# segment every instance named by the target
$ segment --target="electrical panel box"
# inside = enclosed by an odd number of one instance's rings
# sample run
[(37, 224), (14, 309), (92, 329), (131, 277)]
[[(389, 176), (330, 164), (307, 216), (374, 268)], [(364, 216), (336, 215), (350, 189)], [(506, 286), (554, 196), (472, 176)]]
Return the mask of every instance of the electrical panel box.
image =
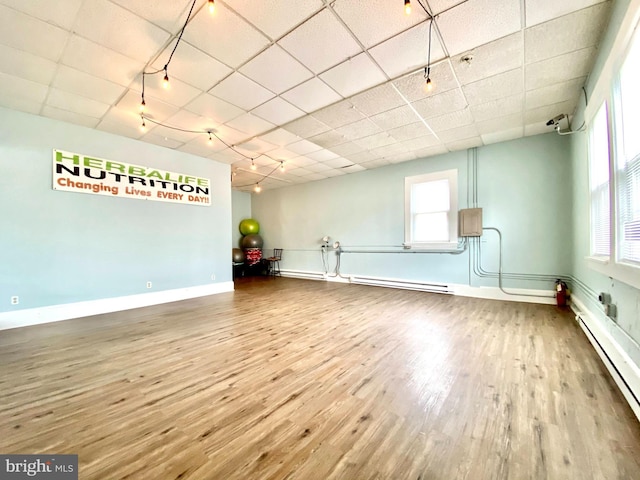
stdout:
[(471, 208), (467, 209), (463, 209), (459, 211), (459, 223), (460, 237), (477, 237), (482, 235), (482, 208)]

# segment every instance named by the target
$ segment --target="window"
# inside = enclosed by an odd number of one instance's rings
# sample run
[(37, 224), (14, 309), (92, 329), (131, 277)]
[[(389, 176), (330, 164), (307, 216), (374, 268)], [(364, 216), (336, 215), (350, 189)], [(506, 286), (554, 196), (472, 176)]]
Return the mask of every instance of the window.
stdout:
[(405, 244), (413, 247), (433, 249), (455, 249), (457, 245), (458, 218), (457, 203), (457, 170), (446, 171), (405, 178)]
[(617, 203), (617, 261), (640, 265), (640, 134), (640, 93), (638, 86), (640, 79), (640, 43), (638, 35), (627, 56), (620, 71), (618, 87), (614, 94), (616, 115), (616, 178), (615, 184)]
[(598, 110), (590, 127), (589, 136), (590, 191), (591, 215), (591, 255), (606, 257), (610, 256), (610, 203), (609, 170), (609, 140), (608, 129), (607, 106), (605, 102)]

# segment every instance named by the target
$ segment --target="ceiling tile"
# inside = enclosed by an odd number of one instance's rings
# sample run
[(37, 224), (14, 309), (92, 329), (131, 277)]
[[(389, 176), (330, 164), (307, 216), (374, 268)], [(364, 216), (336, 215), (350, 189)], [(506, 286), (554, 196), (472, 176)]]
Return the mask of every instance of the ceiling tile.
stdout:
[(360, 41), (367, 48), (377, 44), (408, 29), (419, 22), (423, 22), (428, 16), (416, 5), (410, 15), (406, 15), (402, 6), (399, 2), (390, 2), (386, 0), (368, 0), (365, 6), (361, 0), (341, 0), (336, 3), (334, 9)]
[(74, 25), (74, 33), (141, 62), (147, 62), (165, 43), (169, 38), (169, 34), (165, 31), (125, 9), (106, 0), (91, 0), (83, 3)]
[(361, 166), (366, 169), (370, 169), (377, 168), (389, 165), (391, 163), (386, 159), (377, 159), (366, 162), (360, 163), (360, 167)]
[(91, 99), (53, 88), (50, 88), (49, 94), (46, 101), (47, 105), (61, 109), (91, 117), (100, 118), (106, 113), (109, 108), (108, 104), (102, 103)]
[(523, 92), (523, 69), (519, 68), (510, 71), (480, 80), (462, 87), (464, 93), (470, 105), (478, 105)]
[(53, 9), (50, 0), (31, 0), (27, 1), (21, 0), (0, 0), (0, 4), (2, 4), (51, 24), (65, 29), (70, 31), (83, 0), (57, 0)]
[(411, 103), (422, 118), (427, 119), (463, 109), (467, 106), (467, 102), (460, 89), (455, 89), (439, 94)]
[(318, 145), (324, 148), (329, 148), (347, 142), (347, 138), (345, 136), (334, 130), (330, 130), (330, 131), (322, 133), (318, 135), (309, 138), (309, 141)]
[(70, 35), (67, 31), (7, 7), (0, 5), (0, 44), (30, 53), (57, 62), (61, 55)]
[(377, 158), (370, 151), (366, 150), (361, 152), (353, 154), (349, 154), (349, 155), (345, 157), (352, 161), (358, 163), (362, 163), (374, 161)]
[[(300, 155), (287, 149), (282, 147), (280, 148), (276, 148), (268, 152), (269, 156), (277, 160), (286, 160), (287, 165), (291, 159), (292, 160)], [(258, 139), (262, 141), (262, 138)]]
[(434, 146), (441, 143), (440, 139), (434, 135), (425, 135), (420, 137), (415, 138), (401, 142), (401, 144), (406, 150), (411, 151), (415, 151)]
[[(144, 140), (148, 135), (152, 135), (156, 138), (168, 138), (167, 143), (176, 143), (180, 144), (188, 142), (198, 137), (199, 135), (194, 133), (181, 131), (166, 127), (161, 125), (158, 125), (153, 128), (153, 130), (145, 134), (142, 138)], [(172, 142), (168, 141), (171, 140)]]
[(451, 142), (445, 144), (447, 149), (452, 152), (455, 151), (467, 150), (473, 148), (479, 147), (483, 145), (481, 137), (477, 136), (479, 137), (474, 137), (455, 141)]
[(560, 2), (556, 0), (526, 0), (526, 27), (530, 27), (553, 19), (596, 4), (605, 0), (564, 0)]
[(404, 97), (410, 102), (416, 101), (424, 98), (451, 90), (459, 87), (459, 84), (453, 72), (449, 59), (446, 59), (431, 67), (429, 77), (432, 82), (433, 87), (430, 92), (425, 88), (426, 84), (425, 73), (423, 69), (393, 81), (393, 83)]
[(306, 157), (319, 162), (323, 162), (340, 157), (336, 154), (326, 149), (323, 149), (318, 151), (312, 152), (305, 155)]
[(337, 162), (342, 165), (347, 164), (351, 164), (351, 162), (341, 158), (331, 160), (327, 161), (327, 164), (319, 162), (312, 164), (306, 166), (305, 169), (311, 172), (322, 172), (334, 168), (328, 165), (329, 162)]
[(314, 143), (307, 140), (301, 140), (288, 145), (287, 144), (287, 149), (292, 151), (301, 155), (305, 155), (309, 153), (317, 151), (322, 149), (322, 147)]
[(456, 56), (452, 59), (452, 63), (455, 73), (461, 84), (468, 84), (501, 73), (521, 67), (523, 63), (524, 49), (524, 40), (522, 32), (516, 33), (465, 52)]
[(389, 130), (389, 134), (394, 138), (399, 141), (403, 141), (412, 139), (426, 135), (430, 134), (431, 130), (425, 126), (425, 124), (421, 121), (419, 121), (414, 123)]
[(362, 147), (352, 142), (348, 142), (343, 144), (342, 144), (331, 147), (331, 151), (341, 156), (347, 156), (353, 154), (358, 153), (364, 150)]
[(0, 44), (0, 72), (10, 75), (33, 81), (47, 86), (53, 78), (57, 65), (53, 61), (22, 51), (21, 51)]
[[(424, 22), (400, 34), (369, 50), (372, 56), (390, 78), (394, 78), (400, 75), (414, 71), (427, 65), (429, 40), (429, 22)], [(446, 56), (437, 35), (433, 31), (432, 35), (431, 56), (432, 64)]]
[(369, 117), (374, 123), (383, 129), (387, 130), (415, 123), (419, 118), (411, 107), (406, 105)]
[(186, 143), (178, 147), (178, 150), (195, 155), (210, 158), (215, 153), (224, 150), (223, 145), (214, 139), (213, 145), (209, 143), (208, 139), (203, 136), (197, 136), (197, 137)]
[(204, 117), (210, 118), (219, 124), (224, 123), (237, 117), (243, 114), (244, 110), (207, 93), (203, 93), (184, 107), (185, 109), (192, 112), (200, 115)]
[(400, 153), (386, 157), (391, 164), (395, 164), (414, 160), (419, 157), (413, 152), (408, 152), (406, 153)]
[[(202, 93), (201, 91), (175, 78), (170, 78), (169, 88), (163, 88), (163, 75), (145, 76), (145, 101), (147, 105), (151, 106), (153, 99), (157, 99), (169, 104), (179, 107), (183, 107)], [(139, 76), (132, 85), (138, 91), (142, 91), (142, 76)]]
[(335, 128), (364, 119), (366, 117), (356, 109), (350, 102), (345, 100), (321, 109), (314, 112), (312, 116), (330, 127)]
[(448, 150), (444, 144), (439, 144), (441, 145), (437, 145), (416, 151), (414, 153), (416, 156), (416, 158), (424, 158), (437, 155), (443, 154), (448, 152)]
[(287, 164), (289, 165), (289, 169), (294, 167), (303, 167), (316, 163), (316, 161), (303, 156), (299, 156), (292, 159), (288, 160)]
[(511, 0), (470, 0), (460, 4), (438, 16), (436, 21), (444, 42), (450, 55), (454, 56), (460, 53), (509, 35), (521, 29), (521, 17), (520, 2)]
[(299, 168), (291, 168), (287, 171), (292, 175), (299, 176), (304, 176), (313, 173), (312, 171), (307, 169), (308, 168), (297, 167)]
[(383, 112), (407, 104), (398, 93), (391, 83), (389, 82), (349, 98), (349, 102), (355, 106), (359, 111), (368, 116)]
[(303, 116), (306, 113), (279, 97), (275, 97), (267, 102), (252, 110), (252, 113), (277, 125), (281, 125)]
[(306, 0), (302, 2), (298, 0), (261, 0), (257, 2), (254, 0), (234, 0), (232, 4), (233, 9), (252, 23), (259, 29), (274, 40), (278, 39), (291, 30), (297, 25), (324, 7), (322, 0)]
[(239, 131), (227, 125), (220, 125), (215, 128), (216, 135), (222, 139), (226, 143), (230, 145), (235, 145), (247, 140), (251, 136)]
[[(237, 145), (238, 149), (244, 150), (250, 153), (251, 158), (258, 153), (263, 154), (273, 151), (277, 148), (274, 144), (265, 141), (258, 138), (252, 138), (252, 139)], [(272, 157), (270, 153), (268, 157), (264, 157), (256, 158), (254, 161), (256, 165), (272, 165), (275, 160)]]
[[(324, 175), (329, 178), (337, 176), (345, 175), (347, 173), (354, 173), (352, 172), (356, 170), (350, 170), (355, 167), (359, 167), (360, 166), (353, 165), (346, 168), (332, 169), (323, 172), (323, 176)], [(364, 170), (364, 168), (361, 169)]]
[(309, 113), (313, 112), (318, 109), (333, 103), (341, 99), (339, 95), (318, 78), (313, 78), (281, 95), (284, 98), (299, 108)]
[[(176, 53), (172, 58), (170, 66), (170, 79), (176, 78), (201, 90), (209, 90), (217, 83), (233, 71), (227, 66), (186, 42), (181, 42), (179, 48)], [(170, 55), (175, 43), (172, 42), (160, 55), (157, 60), (153, 63), (153, 69), (159, 70), (163, 68)]]
[(246, 113), (226, 123), (229, 126), (237, 130), (248, 134), (254, 136), (258, 135), (275, 128), (275, 125), (250, 113)]
[(516, 113), (522, 113), (524, 108), (524, 94), (517, 94), (482, 104), (470, 106), (471, 113), (477, 122), (488, 120), (494, 118)]
[[(97, 129), (103, 131), (122, 136), (134, 138), (140, 138), (144, 133), (140, 128), (140, 117), (135, 112), (125, 110), (118, 108), (111, 108), (99, 123)], [(148, 126), (148, 130), (154, 129), (155, 125), (149, 124)]]
[[(189, 0), (155, 0), (151, 2), (137, 2), (129, 0), (110, 0), (113, 2), (129, 10), (148, 21), (170, 32), (176, 34), (185, 22), (192, 2)], [(194, 9), (196, 12), (205, 0), (198, 0)]]
[(382, 158), (388, 158), (395, 155), (402, 153), (406, 153), (409, 151), (404, 144), (400, 143), (391, 144), (376, 148), (370, 151), (374, 156)]
[(525, 67), (525, 86), (526, 90), (531, 90), (551, 85), (575, 78), (587, 76), (591, 69), (597, 50), (595, 47), (589, 47), (535, 63), (530, 64)]
[(321, 180), (327, 178), (327, 177), (319, 173), (313, 173), (304, 176), (307, 180), (314, 181)]
[[(365, 137), (373, 134), (382, 132), (382, 129), (368, 118), (366, 118), (338, 128), (335, 130), (346, 139), (349, 140), (353, 140)], [(333, 147), (332, 151), (336, 151)], [(351, 144), (357, 146), (357, 144)]]
[(205, 7), (198, 12), (185, 31), (183, 38), (193, 45), (197, 45), (204, 51), (218, 60), (235, 69), (257, 54), (269, 45), (270, 40), (221, 2), (216, 2), (216, 9), (213, 17)]
[(288, 131), (301, 137), (306, 138), (330, 130), (329, 126), (309, 115), (282, 126)]
[(244, 75), (274, 92), (279, 94), (311, 78), (313, 74), (278, 45), (273, 45), (243, 66), (240, 70)]
[(487, 145), (495, 143), (503, 142), (523, 137), (524, 131), (523, 127), (519, 126), (506, 130), (480, 135), (484, 145)]
[(294, 143), (300, 140), (300, 137), (282, 128), (278, 128), (266, 134), (260, 136), (260, 140), (266, 141), (272, 144), (280, 146), (285, 146), (289, 144)]
[[(185, 110), (180, 110), (175, 114), (162, 123), (163, 123), (169, 126), (196, 132), (202, 132), (215, 131), (215, 123), (210, 119)], [(202, 134), (198, 135), (201, 136), (208, 139), (206, 135)]]
[(605, 2), (544, 23), (525, 30), (525, 60), (526, 64), (536, 62), (588, 47), (596, 45), (605, 29), (608, 18), (608, 10), (611, 2)]
[(208, 92), (213, 95), (246, 110), (250, 110), (267, 101), (275, 96), (273, 93), (239, 73), (235, 72)]
[[(523, 126), (523, 117), (522, 113), (518, 113), (495, 118), (482, 122), (477, 122), (476, 125), (478, 131), (482, 136), (496, 133), (509, 131), (520, 128), (521, 131)], [(522, 137), (522, 131), (521, 132)]]
[(369, 58), (367, 54), (362, 53), (345, 61), (320, 75), (320, 78), (323, 80), (341, 95), (345, 98), (349, 96), (386, 81), (386, 77), (377, 65)]
[[(178, 111), (177, 107), (165, 103), (154, 99), (153, 102), (147, 105), (144, 114), (151, 119), (161, 122), (174, 115)], [(132, 90), (128, 90), (126, 94), (118, 101), (117, 108), (121, 110), (126, 111), (138, 118), (137, 123), (139, 124), (140, 113), (139, 108), (141, 99), (140, 92)]]
[(461, 127), (439, 132), (437, 135), (440, 140), (446, 144), (461, 140), (478, 137), (479, 134), (475, 125), (467, 125)]
[(338, 158), (329, 160), (323, 162), (324, 165), (329, 167), (330, 168), (341, 168), (353, 165), (353, 162), (347, 159), (343, 158)]
[(49, 106), (44, 106), (42, 110), (42, 115), (50, 118), (91, 128), (95, 128), (99, 124), (99, 119), (83, 115)]
[(52, 86), (64, 91), (76, 94), (99, 101), (106, 104), (113, 104), (126, 92), (126, 88), (111, 82), (88, 74), (63, 65), (60, 65), (53, 81)]
[(329, 10), (325, 9), (282, 38), (278, 43), (308, 68), (317, 74), (361, 52), (361, 48), (343, 26)]
[(174, 149), (183, 145), (183, 142), (172, 139), (161, 135), (156, 133), (150, 132), (142, 137), (141, 139), (146, 142), (150, 143), (167, 148)]
[(428, 122), (430, 128), (436, 133), (472, 124), (474, 120), (469, 109), (468, 108), (454, 112), (452, 112), (441, 116), (429, 118)]
[(370, 150), (394, 143), (397, 141), (388, 134), (389, 133), (383, 132), (359, 139), (354, 142), (366, 149)]
[[(526, 126), (536, 123), (546, 123), (550, 119), (560, 114), (570, 114), (574, 111), (577, 101), (573, 100), (574, 101), (567, 101), (560, 103), (541, 107), (526, 111), (524, 120)], [(552, 131), (552, 127), (548, 130)]]
[(144, 66), (143, 62), (138, 62), (107, 48), (73, 34), (64, 52), (61, 61), (64, 64), (79, 70), (124, 86), (129, 86), (136, 76), (140, 75)]
[[(581, 89), (587, 78), (583, 77), (565, 82), (553, 84), (542, 88), (526, 92), (525, 108), (528, 110), (549, 105), (563, 102), (569, 100), (576, 100), (582, 94)], [(574, 112), (565, 112), (569, 114)]]

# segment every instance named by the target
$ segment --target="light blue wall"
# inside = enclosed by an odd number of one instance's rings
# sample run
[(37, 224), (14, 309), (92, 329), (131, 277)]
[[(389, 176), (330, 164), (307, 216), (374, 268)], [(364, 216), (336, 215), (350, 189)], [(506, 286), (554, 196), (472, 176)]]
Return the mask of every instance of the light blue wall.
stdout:
[[(640, 290), (619, 281), (605, 276), (591, 269), (586, 258), (590, 252), (590, 214), (589, 197), (588, 134), (580, 133), (572, 136), (571, 150), (572, 162), (573, 211), (572, 215), (573, 231), (573, 274), (587, 286), (583, 289), (578, 285), (574, 293), (597, 317), (604, 329), (612, 335), (636, 363), (640, 366), (640, 296)], [(588, 80), (586, 87), (587, 92), (592, 92), (605, 63), (611, 51), (615, 37), (619, 29), (629, 4), (629, 0), (614, 1), (609, 28), (604, 37), (594, 69)], [(604, 315), (602, 306), (597, 301), (598, 292), (610, 293), (613, 303), (617, 305), (618, 313), (616, 322)], [(584, 117), (584, 105), (577, 111), (574, 124), (579, 125)]]
[(231, 204), (232, 202), (232, 244), (233, 248), (239, 248), (242, 235), (239, 230), (239, 225), (242, 219), (251, 218), (251, 194), (234, 190), (232, 193)]
[[(459, 176), (459, 208), (471, 206), (467, 186), (471, 187), (470, 160), (473, 151), (463, 151), (394, 165), (315, 182), (267, 191), (253, 197), (252, 214), (261, 224), (266, 249), (282, 246), (285, 250), (282, 267), (286, 269), (319, 272), (323, 270), (319, 240), (326, 234), (340, 241), (347, 251), (351, 247), (400, 247), (404, 240), (404, 179), (408, 176), (458, 168)], [(484, 225), (500, 228), (504, 237), (504, 269), (509, 272), (557, 275), (569, 275), (571, 267), (570, 242), (572, 237), (570, 207), (571, 197), (569, 140), (553, 134), (522, 139), (478, 148), (478, 205), (484, 209)], [(362, 275), (418, 281), (497, 286), (496, 278), (481, 278), (475, 275), (470, 266), (470, 251), (461, 255), (401, 253), (342, 254), (341, 273), (345, 275)], [(488, 231), (482, 241), (484, 270), (498, 271), (498, 246), (496, 234)], [(553, 282), (505, 280), (506, 286), (552, 290)], [(330, 256), (331, 268), (336, 265), (333, 251)]]
[[(0, 312), (175, 289), (214, 283), (231, 280), (230, 256), (231, 240), (231, 198), (228, 165), (130, 139), (45, 118), (0, 108)], [(207, 178), (211, 180), (212, 206), (206, 207), (57, 191), (52, 190), (52, 149), (57, 149)], [(20, 305), (9, 305), (12, 295), (20, 296)], [(152, 281), (153, 289), (146, 289), (146, 281)]]

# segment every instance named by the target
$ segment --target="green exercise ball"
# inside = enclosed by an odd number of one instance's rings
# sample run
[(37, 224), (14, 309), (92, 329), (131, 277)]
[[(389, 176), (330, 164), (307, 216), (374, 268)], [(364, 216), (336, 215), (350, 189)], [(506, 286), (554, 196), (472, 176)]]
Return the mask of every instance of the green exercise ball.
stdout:
[(254, 219), (245, 219), (240, 222), (239, 227), (240, 233), (243, 235), (258, 234), (260, 230), (260, 226), (258, 222)]
[(244, 236), (241, 242), (241, 245), (243, 249), (257, 248), (260, 249), (263, 247), (263, 240), (261, 236), (256, 234), (250, 234), (245, 236)]

